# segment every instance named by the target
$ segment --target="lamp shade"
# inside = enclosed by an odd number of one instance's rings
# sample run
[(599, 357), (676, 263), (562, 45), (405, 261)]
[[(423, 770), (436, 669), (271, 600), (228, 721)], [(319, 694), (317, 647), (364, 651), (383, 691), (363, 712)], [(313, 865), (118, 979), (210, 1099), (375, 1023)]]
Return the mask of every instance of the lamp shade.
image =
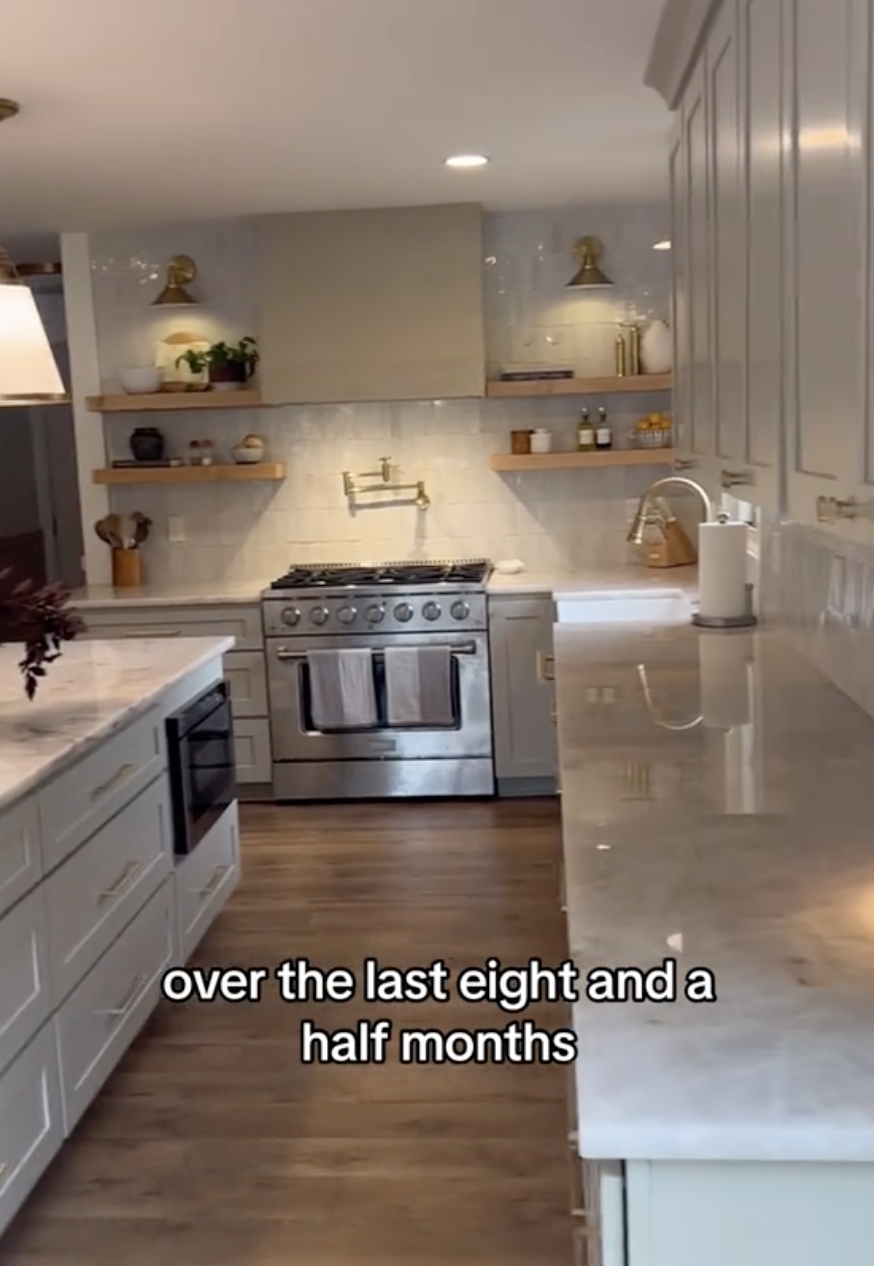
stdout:
[(29, 400), (64, 396), (65, 389), (33, 295), (26, 285), (11, 283), (0, 283), (0, 403), (24, 403)]
[(598, 265), (603, 252), (603, 247), (601, 242), (597, 237), (587, 236), (577, 240), (574, 254), (579, 265), (578, 270), (573, 277), (566, 285), (571, 288), (589, 287), (594, 288), (601, 288), (612, 287), (613, 283), (602, 271)]

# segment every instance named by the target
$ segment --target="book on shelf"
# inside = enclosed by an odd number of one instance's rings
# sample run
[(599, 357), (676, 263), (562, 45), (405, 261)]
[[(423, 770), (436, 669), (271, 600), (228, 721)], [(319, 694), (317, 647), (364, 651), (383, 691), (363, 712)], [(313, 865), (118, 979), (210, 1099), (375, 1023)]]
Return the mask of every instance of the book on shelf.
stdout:
[(111, 464), (113, 469), (136, 469), (143, 468), (160, 469), (180, 467), (184, 464), (181, 458), (170, 458), (159, 460), (147, 460), (125, 459), (113, 460)]
[(502, 371), (500, 375), (500, 381), (507, 382), (524, 382), (566, 380), (574, 379), (574, 371), (570, 369), (556, 368), (558, 369), (539, 369)]

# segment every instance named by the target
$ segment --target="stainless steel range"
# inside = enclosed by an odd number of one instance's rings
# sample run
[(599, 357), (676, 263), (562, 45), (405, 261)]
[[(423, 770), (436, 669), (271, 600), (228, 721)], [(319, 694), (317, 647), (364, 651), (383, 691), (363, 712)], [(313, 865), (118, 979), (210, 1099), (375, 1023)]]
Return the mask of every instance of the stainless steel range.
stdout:
[(486, 584), (492, 566), (485, 560), (425, 563), (403, 562), (375, 566), (311, 565), (293, 567), (263, 594), (276, 798), (285, 800), (490, 796), (494, 791)]

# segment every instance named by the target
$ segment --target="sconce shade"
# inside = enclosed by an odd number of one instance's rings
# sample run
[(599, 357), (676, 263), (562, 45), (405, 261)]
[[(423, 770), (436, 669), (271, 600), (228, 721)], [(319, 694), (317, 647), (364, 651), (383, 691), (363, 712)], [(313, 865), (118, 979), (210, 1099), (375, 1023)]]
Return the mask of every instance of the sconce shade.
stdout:
[(0, 405), (25, 404), (66, 398), (65, 389), (33, 295), (28, 287), (16, 280), (9, 280), (9, 271), (0, 259)]
[(184, 288), (196, 279), (197, 270), (193, 260), (184, 254), (172, 257), (167, 266), (165, 285), (159, 294), (152, 302), (152, 306), (198, 306), (198, 301)]
[(603, 247), (601, 242), (597, 237), (587, 236), (577, 240), (574, 254), (580, 267), (573, 277), (567, 284), (568, 288), (592, 287), (610, 287), (614, 284), (602, 271), (599, 266), (599, 261), (603, 253)]

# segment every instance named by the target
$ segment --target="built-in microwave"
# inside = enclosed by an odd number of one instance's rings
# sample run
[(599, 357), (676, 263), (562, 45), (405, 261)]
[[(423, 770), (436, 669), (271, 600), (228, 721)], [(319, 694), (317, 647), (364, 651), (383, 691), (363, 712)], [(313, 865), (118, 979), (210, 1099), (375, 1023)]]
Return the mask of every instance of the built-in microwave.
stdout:
[(219, 682), (166, 721), (169, 772), (172, 800), (174, 847), (176, 855), (189, 854), (237, 797), (232, 712), (226, 683)]

